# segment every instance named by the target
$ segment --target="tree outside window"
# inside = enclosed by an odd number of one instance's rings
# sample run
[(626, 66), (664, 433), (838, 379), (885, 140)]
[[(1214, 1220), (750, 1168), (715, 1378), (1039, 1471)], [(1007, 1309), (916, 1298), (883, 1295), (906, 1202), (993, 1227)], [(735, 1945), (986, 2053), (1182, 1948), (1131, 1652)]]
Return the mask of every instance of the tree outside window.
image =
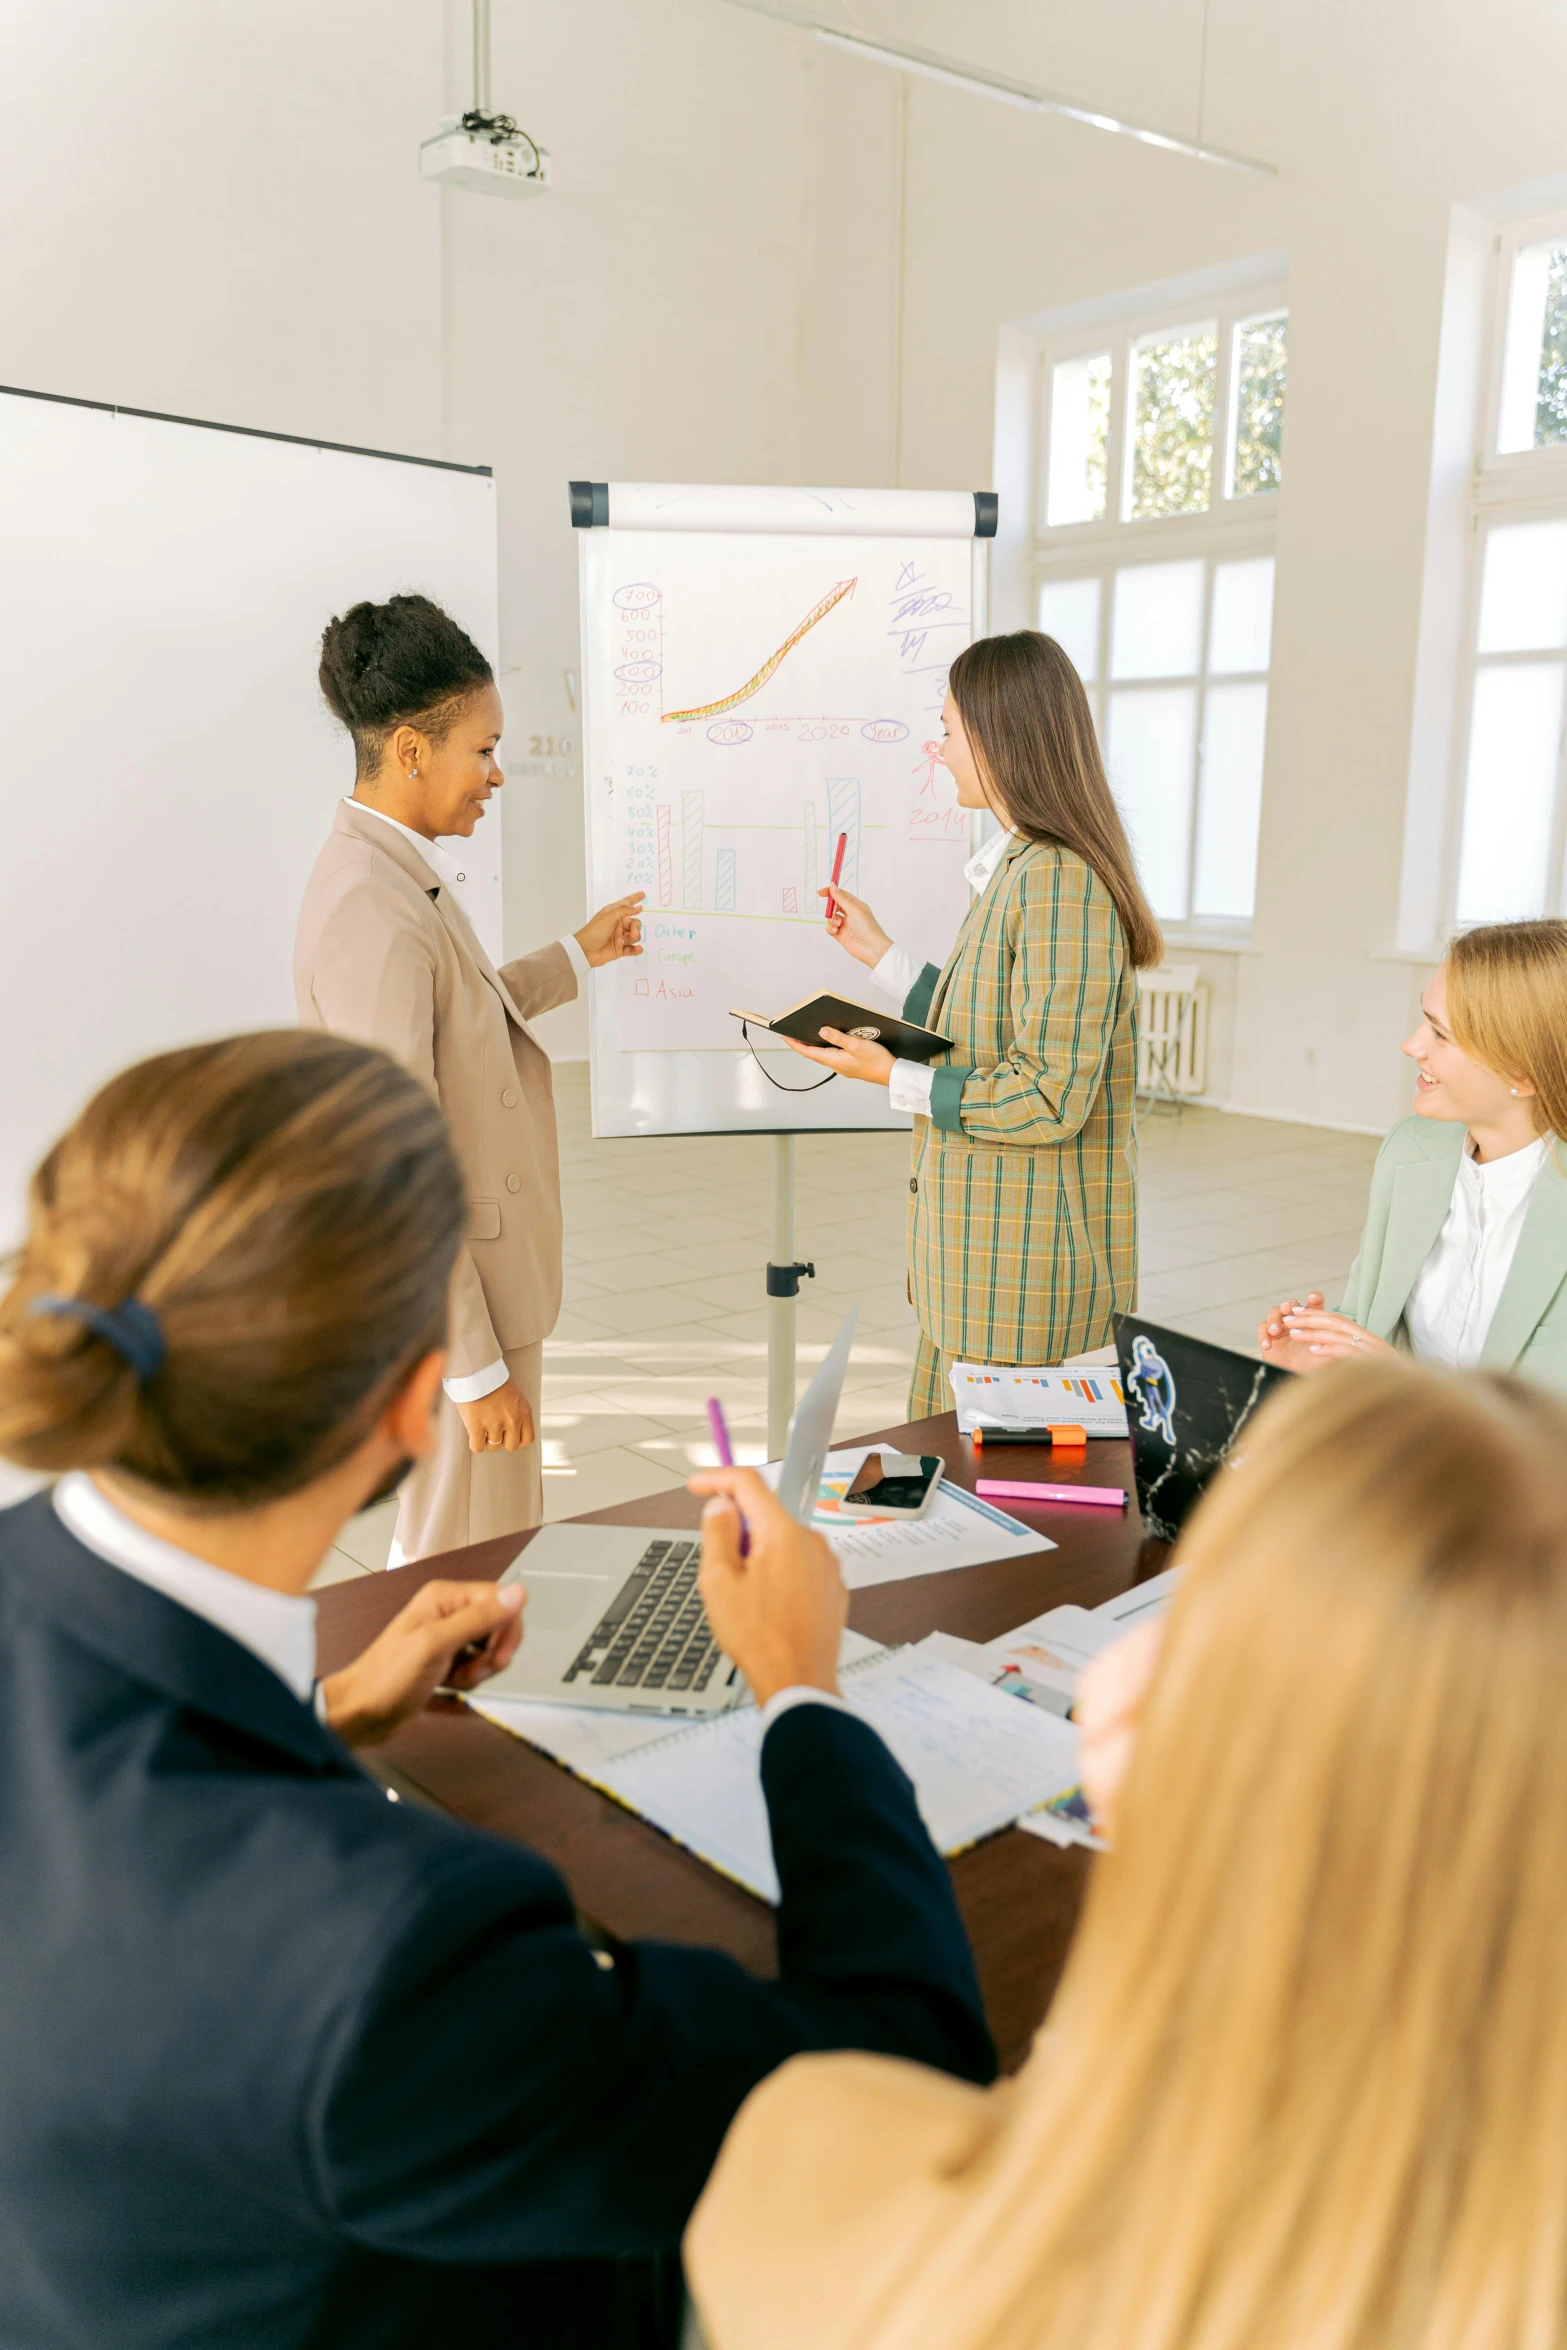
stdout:
[(1244, 321), (1236, 330), (1234, 429), (1230, 494), (1237, 497), (1277, 490), (1280, 486), (1287, 341), (1287, 314)]
[(1206, 510), (1210, 501), (1218, 339), (1216, 327), (1208, 326), (1138, 343), (1133, 352), (1134, 390), (1129, 511), (1132, 519)]

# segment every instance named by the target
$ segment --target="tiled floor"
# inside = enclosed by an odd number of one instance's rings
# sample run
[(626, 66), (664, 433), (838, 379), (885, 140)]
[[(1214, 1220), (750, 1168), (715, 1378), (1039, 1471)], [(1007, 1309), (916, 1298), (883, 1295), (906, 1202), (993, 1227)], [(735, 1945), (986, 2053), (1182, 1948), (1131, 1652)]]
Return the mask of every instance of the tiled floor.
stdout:
[[(762, 1276), (771, 1238), (771, 1142), (747, 1137), (595, 1142), (590, 1138), (586, 1066), (557, 1067), (566, 1230), (565, 1308), (546, 1352), (543, 1428), (546, 1516), (555, 1519), (673, 1485), (713, 1457), (704, 1417), (707, 1396), (722, 1395), (741, 1459), (765, 1457), (766, 1313)], [(1237, 1347), (1251, 1347), (1262, 1310), (1313, 1283), (1333, 1294), (1350, 1267), (1363, 1217), (1375, 1139), (1193, 1109), (1149, 1115), (1142, 1128), (1142, 1310), (1155, 1317)], [(820, 1357), (851, 1304), (860, 1306), (858, 1332), (838, 1425), (844, 1437), (902, 1419), (916, 1331), (905, 1293), (904, 1219), (908, 1149), (904, 1135), (802, 1136), (797, 1143), (796, 1253), (818, 1267), (798, 1309), (802, 1378)], [(320, 1580), (383, 1564), (396, 1505), (387, 1504), (351, 1524)]]

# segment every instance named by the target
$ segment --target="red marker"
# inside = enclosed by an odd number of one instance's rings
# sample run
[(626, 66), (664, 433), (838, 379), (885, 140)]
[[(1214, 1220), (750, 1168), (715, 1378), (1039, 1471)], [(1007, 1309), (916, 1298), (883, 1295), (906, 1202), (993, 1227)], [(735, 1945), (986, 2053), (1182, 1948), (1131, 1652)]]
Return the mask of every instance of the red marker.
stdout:
[(847, 832), (841, 832), (838, 837), (828, 896), (828, 920), (837, 913), (836, 901), (832, 893), (840, 879), (846, 851), (847, 839)]

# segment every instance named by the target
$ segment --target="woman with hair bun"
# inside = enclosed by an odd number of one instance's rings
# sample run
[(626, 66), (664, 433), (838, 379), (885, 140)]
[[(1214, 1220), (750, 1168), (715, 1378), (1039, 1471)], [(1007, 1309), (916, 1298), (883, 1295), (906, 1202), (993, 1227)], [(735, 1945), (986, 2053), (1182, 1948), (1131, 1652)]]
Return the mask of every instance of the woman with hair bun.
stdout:
[(528, 1020), (574, 998), (589, 969), (640, 952), (640, 891), (599, 911), (578, 931), (496, 970), (461, 906), (462, 869), (443, 842), (470, 836), (505, 775), (495, 755), (505, 716), (489, 662), (453, 619), (423, 595), (401, 594), (382, 604), (360, 602), (325, 628), (319, 678), (328, 705), (353, 738), (357, 776), (308, 883), (297, 932), (294, 972), (300, 1022), (382, 1046), (437, 1093), (469, 1190), (469, 1219), (455, 1274), (450, 1362), (436, 1450), (417, 1467), (402, 1492), (392, 1560), (417, 1558), (537, 1524), (543, 1512), (537, 1431), (544, 1342), (560, 1310), (562, 1267), (559, 1167), (549, 1061)]

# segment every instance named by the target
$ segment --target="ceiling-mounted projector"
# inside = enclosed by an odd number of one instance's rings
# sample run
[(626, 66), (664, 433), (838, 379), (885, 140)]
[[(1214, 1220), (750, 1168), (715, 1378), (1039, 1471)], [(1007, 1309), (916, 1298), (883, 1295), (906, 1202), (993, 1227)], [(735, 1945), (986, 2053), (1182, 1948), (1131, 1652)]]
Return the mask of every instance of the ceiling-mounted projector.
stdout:
[(475, 109), (461, 116), (446, 116), (441, 131), (420, 145), (420, 171), (423, 179), (514, 197), (532, 196), (551, 185), (550, 157), (507, 115), (488, 115)]
[(490, 100), (490, 0), (473, 0), (473, 105), (465, 114), (444, 116), (441, 130), (419, 148), (422, 179), (512, 197), (529, 197), (551, 185), (550, 156), (508, 114), (492, 111)]

